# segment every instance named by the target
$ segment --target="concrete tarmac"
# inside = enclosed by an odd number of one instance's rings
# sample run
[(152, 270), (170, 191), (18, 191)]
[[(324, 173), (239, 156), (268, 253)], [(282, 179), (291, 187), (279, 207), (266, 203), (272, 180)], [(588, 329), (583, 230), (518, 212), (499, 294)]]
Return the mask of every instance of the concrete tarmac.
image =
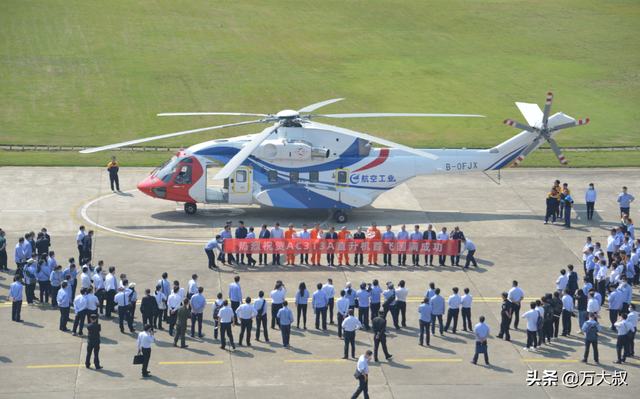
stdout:
[[(219, 341), (213, 339), (211, 303), (219, 291), (227, 298), (229, 285), (238, 274), (244, 295), (256, 298), (259, 290), (269, 293), (279, 278), (285, 282), (294, 314), (293, 297), (301, 280), (312, 293), (316, 284), (332, 278), (337, 292), (351, 281), (356, 288), (361, 282), (405, 280), (409, 293), (406, 328), (394, 330), (389, 317), (388, 343), (393, 359), (370, 364), (369, 392), (372, 398), (420, 398), (435, 394), (442, 397), (539, 398), (579, 398), (631, 394), (640, 386), (640, 363), (634, 358), (621, 366), (615, 365), (615, 334), (605, 330), (600, 337), (600, 365), (579, 363), (585, 346), (574, 318), (571, 337), (562, 338), (536, 352), (523, 351), (526, 341), (526, 322), (511, 332), (512, 342), (496, 339), (500, 317), (500, 293), (510, 289), (512, 280), (518, 279), (527, 302), (553, 290), (561, 268), (573, 263), (582, 279), (582, 249), (586, 235), (605, 244), (609, 228), (620, 223), (616, 198), (625, 184), (630, 193), (640, 197), (639, 169), (512, 169), (502, 172), (500, 186), (481, 173), (419, 177), (379, 197), (372, 206), (349, 213), (348, 228), (391, 225), (396, 232), (403, 223), (410, 232), (417, 223), (423, 231), (430, 222), (436, 230), (458, 226), (477, 246), (478, 268), (444, 267), (415, 267), (381, 266), (356, 267), (266, 266), (260, 267), (224, 266), (214, 272), (208, 269), (203, 247), (229, 219), (253, 226), (293, 223), (298, 230), (303, 223), (333, 225), (328, 211), (294, 211), (260, 207), (202, 206), (196, 215), (185, 215), (181, 204), (149, 198), (134, 188), (152, 169), (120, 168), (121, 195), (111, 193), (105, 168), (0, 168), (0, 227), (6, 231), (10, 271), (0, 275), (0, 360), (0, 397), (5, 398), (89, 398), (128, 395), (138, 398), (280, 398), (294, 395), (309, 398), (348, 398), (356, 390), (355, 359), (341, 360), (343, 346), (334, 323), (325, 332), (314, 329), (314, 313), (309, 305), (307, 329), (292, 328), (291, 349), (282, 349), (280, 331), (269, 329), (269, 342), (255, 340), (255, 325), (250, 347), (221, 350)], [(153, 289), (163, 271), (185, 288), (193, 273), (197, 273), (207, 299), (203, 338), (187, 338), (188, 349), (174, 348), (167, 331), (158, 331), (150, 362), (151, 378), (141, 379), (140, 366), (133, 366), (137, 334), (120, 334), (116, 319), (102, 321), (101, 370), (85, 369), (86, 339), (58, 331), (59, 312), (46, 305), (22, 306), (23, 323), (11, 323), (8, 293), (15, 268), (12, 252), (20, 235), (47, 227), (59, 263), (66, 266), (68, 257), (77, 257), (75, 238), (80, 223), (96, 231), (94, 257), (116, 268), (116, 274), (125, 273), (142, 297), (145, 288)], [(417, 308), (430, 282), (435, 282), (446, 299), (454, 286), (470, 289), (473, 296), (472, 323), (484, 314), (492, 332), (488, 347), (491, 366), (470, 364), (475, 346), (473, 334), (461, 331), (463, 320), (459, 320), (457, 333), (432, 336), (430, 347), (418, 346), (419, 325)], [(543, 225), (545, 198), (555, 178), (568, 183), (576, 202), (570, 230), (559, 225)], [(587, 221), (583, 194), (591, 181), (599, 192), (594, 219)], [(566, 372), (575, 372), (581, 381), (595, 375), (593, 386), (565, 387), (562, 379)], [(356, 356), (373, 347), (373, 333), (360, 330), (356, 338)], [(528, 387), (528, 373), (544, 377), (545, 372), (558, 376)], [(632, 204), (632, 217), (640, 218), (638, 202)], [(135, 329), (141, 331), (141, 314), (136, 310)], [(610, 387), (619, 381), (621, 373), (628, 373), (622, 386)], [(602, 327), (607, 327), (608, 315), (605, 309)], [(239, 326), (232, 329), (237, 344)], [(595, 386), (605, 372), (605, 381)]]

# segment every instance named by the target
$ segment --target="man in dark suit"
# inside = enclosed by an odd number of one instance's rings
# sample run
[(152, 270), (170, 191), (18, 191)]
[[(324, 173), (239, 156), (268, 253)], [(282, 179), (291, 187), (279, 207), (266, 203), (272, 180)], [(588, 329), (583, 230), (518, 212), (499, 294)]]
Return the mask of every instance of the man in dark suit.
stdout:
[(142, 298), (140, 310), (143, 320), (143, 324), (152, 324), (153, 326), (153, 321), (154, 317), (158, 312), (158, 306), (156, 298), (150, 295), (151, 292), (150, 289), (145, 289), (145, 296)]
[[(364, 265), (363, 260), (363, 254), (361, 250), (358, 250), (356, 254), (354, 256), (355, 259), (354, 264), (357, 266), (359, 263), (362, 267)], [(361, 230), (363, 229), (359, 226), (356, 233), (354, 233), (353, 238), (353, 239), (358, 240), (363, 240), (366, 238), (365, 233)]]
[[(435, 231), (434, 232), (433, 227), (430, 223), (427, 228), (428, 229), (424, 231), (423, 235), (423, 239), (426, 240), (435, 240), (437, 239), (437, 235)], [(425, 266), (428, 264), (432, 266), (433, 266), (433, 256), (435, 255), (425, 255)], [(426, 261), (429, 260), (429, 262)]]
[(571, 296), (573, 297), (578, 288), (578, 275), (574, 270), (574, 266), (570, 264), (570, 265), (567, 266), (569, 270), (568, 280), (566, 289), (567, 288), (568, 289)]
[(90, 368), (90, 360), (92, 352), (94, 356), (94, 365), (97, 370), (104, 368), (100, 364), (99, 358), (101, 325), (98, 322), (98, 318), (97, 314), (90, 314), (90, 322), (87, 327), (88, 332), (87, 349), (86, 361), (85, 362), (86, 368)]
[[(336, 240), (338, 239), (338, 235), (335, 231), (334, 227), (330, 227), (330, 228), (329, 232), (325, 233), (325, 237), (323, 237), (327, 240)], [(326, 256), (328, 265), (331, 266), (335, 266), (334, 262), (335, 254), (332, 252), (330, 253), (329, 249)]]
[(92, 237), (94, 233), (93, 229), (88, 232), (82, 239), (83, 253), (83, 259), (78, 261), (82, 263), (80, 263), (80, 265), (84, 265), (92, 259)]
[[(267, 228), (267, 224), (263, 224), (261, 230), (259, 234), (259, 239), (269, 239), (270, 237), (270, 232)], [(264, 264), (266, 265), (268, 261), (267, 260), (267, 254), (263, 253), (259, 253), (259, 265), (262, 265), (264, 260)]]
[[(244, 227), (244, 221), (240, 221), (238, 222), (239, 226), (235, 232), (235, 239), (245, 239), (247, 236), (248, 232), (246, 227)], [(245, 265), (244, 261), (244, 257), (245, 257), (244, 253), (238, 253), (240, 254), (236, 254), (236, 259), (239, 265)]]

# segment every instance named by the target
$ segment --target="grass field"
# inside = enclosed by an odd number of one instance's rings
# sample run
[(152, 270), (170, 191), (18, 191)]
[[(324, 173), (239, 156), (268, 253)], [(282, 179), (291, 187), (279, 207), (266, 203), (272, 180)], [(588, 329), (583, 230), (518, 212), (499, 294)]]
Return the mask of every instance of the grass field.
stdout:
[[(187, 111), (226, 111), (272, 113), (342, 96), (348, 100), (323, 108), (321, 112), (425, 112), (476, 113), (489, 116), (483, 119), (425, 118), (339, 120), (336, 124), (420, 148), (457, 147), (488, 148), (519, 131), (501, 124), (505, 118), (523, 120), (514, 101), (543, 103), (547, 90), (556, 93), (553, 112), (562, 111), (576, 118), (591, 117), (590, 125), (565, 131), (556, 138), (561, 147), (610, 147), (640, 144), (640, 5), (637, 0), (601, 1), (447, 0), (433, 1), (371, 0), (367, 1), (251, 0), (240, 2), (167, 0), (90, 2), (74, 0), (6, 0), (0, 3), (0, 77), (0, 144), (93, 146), (242, 120), (228, 117), (157, 118), (156, 113)], [(156, 142), (160, 146), (185, 147), (205, 140), (257, 131), (249, 126)], [(59, 153), (0, 153), (2, 165), (27, 159), (54, 165), (68, 163)], [(586, 166), (608, 166), (611, 157), (593, 152), (579, 154)], [(104, 163), (103, 157), (72, 158), (79, 164)], [(157, 155), (136, 156), (130, 162), (141, 165)], [(528, 157), (523, 166), (554, 155)], [(621, 159), (636, 160), (626, 153)]]

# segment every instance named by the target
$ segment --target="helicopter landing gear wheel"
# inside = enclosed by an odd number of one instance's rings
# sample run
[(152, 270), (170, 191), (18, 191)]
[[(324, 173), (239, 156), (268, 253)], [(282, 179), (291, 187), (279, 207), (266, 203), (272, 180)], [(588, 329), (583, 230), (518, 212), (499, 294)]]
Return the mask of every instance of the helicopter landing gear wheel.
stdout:
[(197, 205), (194, 203), (185, 203), (184, 205), (184, 209), (185, 213), (191, 215), (196, 213), (197, 209)]
[(348, 217), (346, 213), (342, 211), (336, 211), (334, 215), (334, 218), (336, 222), (342, 224), (342, 223), (346, 223), (348, 219)]

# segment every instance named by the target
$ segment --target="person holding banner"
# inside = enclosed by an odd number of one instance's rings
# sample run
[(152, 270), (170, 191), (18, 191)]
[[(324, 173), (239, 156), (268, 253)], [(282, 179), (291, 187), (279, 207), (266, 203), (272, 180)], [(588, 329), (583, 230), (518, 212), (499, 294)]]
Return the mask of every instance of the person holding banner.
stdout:
[[(343, 240), (352, 239), (353, 237), (351, 233), (347, 230), (346, 226), (342, 226), (341, 230), (338, 234), (338, 238), (339, 240)], [(337, 266), (342, 266), (343, 258), (344, 258), (346, 266), (350, 266), (348, 253), (340, 253), (338, 257), (339, 265)]]
[(468, 268), (470, 263), (474, 263), (473, 264), (474, 267), (478, 267), (474, 255), (476, 251), (476, 248), (474, 243), (469, 239), (463, 237), (463, 238), (460, 239), (460, 242), (465, 245), (460, 254), (468, 250), (469, 251), (466, 258), (465, 268)]
[[(263, 224), (261, 230), (259, 234), (259, 239), (269, 239), (270, 237), (270, 232), (267, 228), (267, 224)], [(268, 254), (260, 252), (259, 257), (259, 265), (263, 265), (263, 261), (266, 266), (268, 262), (267, 258)]]
[[(302, 240), (308, 240), (312, 237), (311, 236), (310, 232), (306, 229), (308, 229), (307, 224), (303, 224), (303, 231), (299, 233), (298, 234), (298, 238)], [(305, 246), (305, 253), (301, 253), (300, 256), (300, 262), (301, 266), (303, 264), (308, 265), (309, 256), (308, 254), (308, 250)]]
[[(271, 229), (270, 236), (271, 239), (277, 239), (279, 240), (284, 238), (284, 233), (282, 229), (280, 227), (280, 223), (276, 222), (273, 229)], [(272, 258), (272, 265), (280, 265), (280, 257), (281, 255), (277, 250), (273, 253)]]
[[(298, 237), (296, 232), (293, 228), (293, 224), (289, 222), (288, 226), (288, 230), (284, 232), (284, 238), (288, 240), (297, 239)], [(294, 265), (295, 263), (295, 254), (291, 253), (287, 253), (286, 256), (286, 265)]]
[[(327, 240), (337, 240), (339, 236), (335, 232), (335, 231), (334, 227), (330, 227), (330, 229), (328, 233), (326, 233), (324, 238)], [(334, 253), (327, 250), (327, 254), (326, 255), (328, 266), (335, 266), (334, 262), (335, 258), (335, 254)]]
[[(419, 230), (419, 225), (415, 225), (414, 228), (414, 232), (411, 233), (409, 237), (410, 240), (422, 240), (423, 238), (422, 232), (421, 234)], [(417, 254), (412, 254), (412, 262), (413, 266), (420, 266), (419, 263), (419, 255)], [(426, 264), (426, 254), (425, 256), (425, 266)]]
[[(437, 240), (449, 240), (450, 236), (448, 232), (446, 227), (442, 227), (441, 233), (438, 233), (437, 238)], [(445, 266), (446, 259), (446, 255), (439, 255), (439, 265), (441, 266)], [(453, 262), (452, 265), (453, 267)]]
[[(319, 224), (317, 221), (314, 225), (314, 229), (312, 231), (311, 229), (310, 238), (315, 239), (322, 239), (324, 238), (324, 234), (322, 230), (320, 229)], [(319, 267), (321, 264), (321, 253), (319, 252), (313, 252), (311, 256), (311, 260), (312, 266), (318, 265)]]
[[(399, 240), (408, 240), (409, 238), (409, 233), (406, 229), (406, 225), (403, 224), (401, 227), (401, 231), (397, 232), (396, 239)], [(400, 250), (398, 253), (398, 265), (401, 266), (406, 266), (406, 253), (400, 253)]]
[[(433, 240), (437, 239), (437, 237), (436, 232), (432, 230), (434, 225), (430, 224), (429, 224), (426, 231), (423, 234), (423, 239), (426, 240)], [(434, 255), (429, 255), (425, 254), (425, 266), (429, 265), (433, 267), (433, 259)], [(429, 260), (429, 262), (426, 261)]]
[[(355, 256), (354, 254), (355, 261), (354, 259), (354, 264), (356, 267), (359, 263), (362, 266), (364, 266), (362, 249), (359, 243), (357, 249)], [(366, 238), (361, 226), (358, 226), (357, 231), (354, 235), (353, 238), (356, 240), (363, 240)]]
[[(391, 230), (391, 225), (386, 225), (386, 231), (382, 234), (381, 238), (384, 240), (393, 240), (395, 239), (395, 235)], [(392, 254), (385, 254), (387, 253), (383, 254), (383, 260), (384, 266), (392, 266), (392, 259), (391, 261)]]
[[(381, 239), (381, 233), (379, 229), (377, 229), (377, 223), (373, 222), (371, 227), (368, 231), (366, 235), (367, 239)], [(378, 256), (378, 255), (373, 253), (369, 253), (368, 260), (368, 264), (372, 266), (372, 261), (375, 266), (378, 266), (377, 262)]]

